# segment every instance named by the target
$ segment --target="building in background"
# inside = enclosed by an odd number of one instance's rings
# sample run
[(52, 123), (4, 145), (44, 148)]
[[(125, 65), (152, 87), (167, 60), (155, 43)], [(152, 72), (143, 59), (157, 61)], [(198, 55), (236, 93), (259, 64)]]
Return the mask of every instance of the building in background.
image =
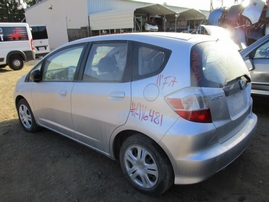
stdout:
[(75, 0), (44, 0), (25, 10), (25, 14), (27, 23), (31, 25), (38, 24), (42, 24), (46, 25), (48, 33), (50, 47), (53, 49), (69, 41), (89, 36), (127, 32), (136, 32), (145, 31), (145, 23), (154, 22), (158, 27), (158, 31), (184, 31), (189, 32), (205, 20), (209, 14), (209, 11), (202, 11), (194, 9), (174, 6), (170, 6), (166, 4), (155, 4), (143, 2), (137, 2), (129, 0)]

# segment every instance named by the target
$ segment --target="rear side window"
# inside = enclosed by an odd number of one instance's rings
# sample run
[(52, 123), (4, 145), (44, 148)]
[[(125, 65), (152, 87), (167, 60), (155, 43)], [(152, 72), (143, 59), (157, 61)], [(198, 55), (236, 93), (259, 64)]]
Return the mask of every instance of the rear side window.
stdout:
[(171, 52), (170, 50), (162, 48), (163, 47), (154, 46), (147, 44), (142, 43), (134, 42), (133, 47), (133, 80), (137, 80), (153, 76), (159, 74), (164, 68), (170, 56)]
[(255, 52), (254, 59), (268, 59), (269, 55), (269, 43), (267, 40), (267, 42), (259, 47)]
[(0, 42), (5, 41), (14, 41), (23, 40), (27, 40), (29, 39), (28, 36), (26, 27), (0, 27)]
[(223, 87), (230, 81), (241, 76), (246, 75), (250, 75), (243, 60), (237, 50), (235, 49), (233, 44), (229, 45), (229, 42), (225, 41), (217, 41), (215, 42), (207, 42), (198, 44), (192, 47), (191, 52), (190, 60), (191, 68), (191, 86), (208, 87)]

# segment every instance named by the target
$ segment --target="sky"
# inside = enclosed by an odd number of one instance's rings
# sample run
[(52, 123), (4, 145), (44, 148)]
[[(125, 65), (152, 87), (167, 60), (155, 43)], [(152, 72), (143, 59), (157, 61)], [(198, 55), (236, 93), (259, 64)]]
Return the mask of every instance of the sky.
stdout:
[[(169, 5), (173, 6), (177, 6), (190, 8), (194, 8), (202, 10), (210, 10), (210, 4), (211, 0), (138, 0), (136, 1), (145, 2), (163, 4), (165, 2)], [(222, 2), (223, 2), (223, 6), (228, 6), (228, 7), (234, 4), (234, 0), (212, 0), (214, 9), (219, 7), (222, 6)], [(238, 0), (238, 1), (240, 4), (242, 0)]]

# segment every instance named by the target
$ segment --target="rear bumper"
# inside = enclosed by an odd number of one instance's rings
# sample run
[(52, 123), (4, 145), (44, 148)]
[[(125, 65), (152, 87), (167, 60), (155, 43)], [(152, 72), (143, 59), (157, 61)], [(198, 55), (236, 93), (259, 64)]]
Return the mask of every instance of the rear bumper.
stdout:
[(24, 51), (24, 53), (26, 57), (26, 61), (28, 61), (36, 59), (35, 51)]
[(260, 90), (252, 89), (251, 92), (252, 95), (256, 95), (269, 96), (269, 91), (264, 90)]
[[(205, 140), (201, 139), (201, 133), (197, 136), (198, 140), (195, 140), (196, 137), (188, 137), (188, 135), (184, 135), (182, 144), (182, 135), (178, 135), (176, 140), (174, 135), (170, 136), (169, 133), (163, 139), (161, 143), (167, 150), (166, 151), (172, 163), (175, 175), (174, 184), (191, 184), (200, 182), (208, 178), (213, 175), (227, 166), (237, 158), (245, 150), (252, 139), (255, 133), (257, 122), (257, 116), (253, 113), (248, 116), (246, 123), (243, 128), (230, 139), (220, 144), (214, 137), (214, 131), (203, 133), (202, 134), (205, 138)], [(202, 141), (201, 145), (206, 145), (208, 146), (197, 150), (195, 147)], [(184, 152), (183, 156), (182, 153), (177, 151), (183, 149), (180, 147), (184, 147), (183, 151), (188, 150), (188, 152)], [(169, 131), (173, 131), (174, 125)], [(208, 139), (211, 134), (212, 138)], [(172, 138), (172, 141), (168, 140)]]

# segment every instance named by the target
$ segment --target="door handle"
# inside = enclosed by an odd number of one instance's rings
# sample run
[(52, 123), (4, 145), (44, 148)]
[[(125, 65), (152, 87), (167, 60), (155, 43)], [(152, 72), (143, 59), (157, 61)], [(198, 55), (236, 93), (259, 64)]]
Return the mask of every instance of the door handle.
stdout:
[(66, 96), (67, 94), (67, 90), (60, 90), (58, 93), (59, 96)]
[(120, 100), (124, 98), (125, 97), (125, 93), (122, 91), (115, 91), (109, 94), (109, 99), (112, 100)]

